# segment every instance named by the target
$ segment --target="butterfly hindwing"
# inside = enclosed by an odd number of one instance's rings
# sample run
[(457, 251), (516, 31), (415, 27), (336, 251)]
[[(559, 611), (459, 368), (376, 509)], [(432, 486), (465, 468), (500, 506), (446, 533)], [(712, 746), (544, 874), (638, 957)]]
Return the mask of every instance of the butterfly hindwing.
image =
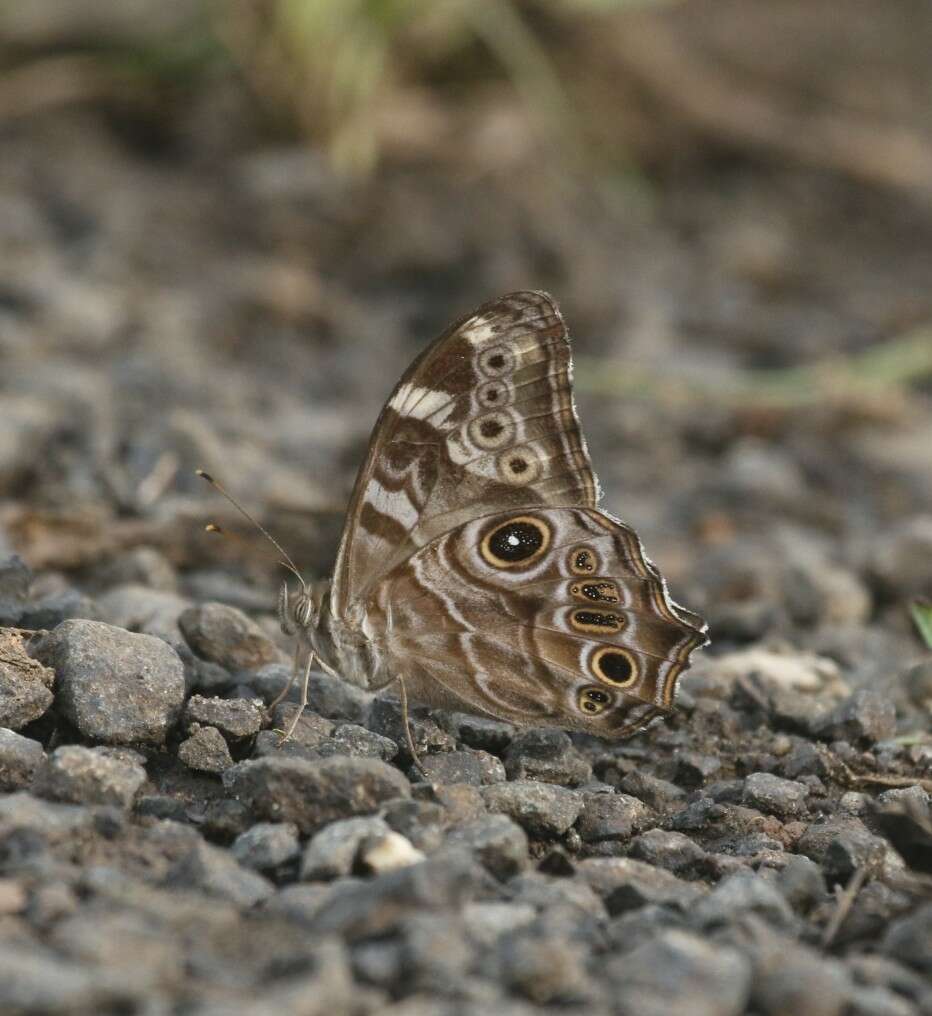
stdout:
[(435, 539), (385, 576), (366, 601), (367, 615), (385, 635), (380, 649), (390, 669), (404, 674), (414, 697), (429, 704), (485, 713), (523, 724), (552, 725), (614, 737), (627, 736), (656, 716), (671, 711), (677, 682), (693, 650), (706, 642), (704, 622), (671, 601), (663, 581), (630, 528), (595, 508), (558, 507), (499, 512), (474, 519)]

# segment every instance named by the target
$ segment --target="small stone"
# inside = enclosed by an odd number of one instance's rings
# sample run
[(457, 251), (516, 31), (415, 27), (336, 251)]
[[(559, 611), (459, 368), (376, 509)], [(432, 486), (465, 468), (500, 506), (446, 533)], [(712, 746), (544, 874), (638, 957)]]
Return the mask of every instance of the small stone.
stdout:
[(516, 735), (516, 728), (510, 723), (465, 713), (455, 712), (448, 715), (445, 726), (458, 740), (471, 747), (499, 755), (506, 751)]
[[(313, 670), (310, 676), (308, 701), (315, 714), (333, 721), (341, 721), (356, 724), (365, 724), (373, 698), (371, 694), (340, 679)], [(268, 703), (274, 700), (289, 682), (292, 670), (291, 666), (283, 663), (271, 663), (247, 675), (250, 686)], [(297, 702), (298, 691), (293, 687), (289, 698)]]
[(816, 775), (823, 779), (831, 777), (832, 767), (827, 757), (827, 749), (808, 741), (799, 741), (791, 748), (790, 752), (781, 759), (779, 769), (782, 776), (790, 780), (794, 780), (806, 775)]
[(885, 933), (880, 947), (882, 952), (914, 968), (927, 976), (932, 975), (932, 902), (926, 902), (912, 913), (893, 922)]
[(693, 1016), (742, 1016), (750, 996), (752, 973), (750, 961), (735, 949), (708, 941), (685, 931), (669, 929), (638, 945), (629, 952), (608, 961), (607, 973), (614, 985), (613, 1000), (615, 1011), (643, 1016), (670, 1016), (675, 1013)]
[(803, 855), (793, 855), (787, 862), (776, 878), (776, 887), (796, 913), (805, 915), (824, 899), (826, 894), (824, 878), (820, 867), (809, 858)]
[[(228, 798), (217, 798), (207, 802), (200, 816), (200, 831), (204, 837), (226, 844), (232, 842), (235, 838), (248, 830), (254, 823), (254, 817), (248, 808), (239, 801)], [(186, 816), (190, 820), (190, 808)]]
[(847, 1003), (852, 987), (844, 967), (837, 961), (802, 946), (782, 942), (762, 961), (758, 955), (752, 994), (753, 1009), (769, 1016), (803, 1012), (808, 1016), (839, 1016), (848, 1012)]
[(93, 570), (93, 579), (95, 588), (108, 588), (119, 585), (132, 584), (168, 592), (175, 592), (177, 588), (177, 579), (174, 568), (169, 560), (157, 549), (147, 546), (137, 546), (123, 551), (116, 557), (103, 563)]
[(406, 798), (399, 798), (386, 804), (382, 810), (382, 816), (390, 828), (402, 834), (418, 849), (426, 853), (431, 853), (440, 846), (448, 815), (447, 810), (439, 804), (431, 801), (423, 801)]
[(94, 969), (65, 959), (58, 953), (32, 943), (27, 946), (12, 942), (0, 951), (0, 1011), (11, 1014), (42, 1013), (97, 1013), (109, 1011), (126, 1003), (126, 992), (117, 985), (109, 985), (95, 973)]
[(821, 865), (828, 884), (846, 884), (857, 869), (864, 864), (879, 862), (886, 851), (886, 841), (871, 833), (860, 819), (853, 817), (827, 819), (810, 825), (797, 843), (797, 850)]
[(176, 593), (148, 588), (140, 585), (128, 584), (114, 587), (103, 594), (98, 595), (97, 601), (104, 619), (110, 624), (116, 627), (153, 636), (161, 639), (180, 652), (189, 652), (178, 624), (179, 615), (190, 605), (190, 601)]
[(201, 695), (193, 695), (186, 704), (183, 716), (183, 724), (188, 730), (194, 724), (216, 728), (224, 737), (232, 741), (237, 741), (254, 736), (261, 728), (264, 722), (264, 710), (256, 700), (237, 699), (208, 698)]
[(199, 727), (195, 724), (195, 729), (191, 735), (178, 746), (178, 758), (191, 769), (196, 771), (219, 774), (229, 769), (234, 763), (226, 741), (218, 730), (211, 726)]
[(505, 778), (505, 770), (500, 760), (484, 751), (470, 750), (456, 750), (448, 752), (425, 755), (421, 760), (431, 782), (448, 783), (462, 783), (477, 786), (503, 782)]
[(272, 895), (274, 887), (268, 880), (256, 873), (240, 866), (227, 850), (212, 846), (200, 841), (173, 866), (166, 879), (166, 885), (175, 888), (193, 888), (243, 907), (250, 907)]
[(95, 620), (102, 620), (102, 613), (95, 600), (76, 589), (65, 589), (48, 594), (27, 607), (22, 616), (20, 625), (25, 628), (51, 630), (65, 620), (76, 618)]
[(305, 849), (302, 860), (300, 877), (306, 881), (321, 881), (348, 875), (352, 872), (361, 846), (367, 841), (383, 837), (391, 830), (380, 816), (366, 816), (332, 822), (313, 836)]
[(110, 744), (161, 744), (179, 714), (185, 694), (184, 667), (176, 652), (162, 640), (150, 635), (138, 634), (95, 621), (70, 620), (64, 622), (42, 640), (36, 650), (36, 656), (55, 670), (58, 684), (57, 706), (68, 720), (88, 738)]
[(688, 789), (694, 789), (704, 786), (717, 775), (721, 768), (721, 762), (719, 758), (694, 752), (683, 752), (676, 755), (675, 783)]
[(825, 715), (816, 720), (812, 725), (814, 735), (825, 741), (845, 740), (853, 744), (868, 745), (892, 737), (896, 730), (895, 708), (891, 699), (870, 689), (865, 689), (856, 692)]
[(526, 730), (516, 737), (507, 751), (505, 765), (508, 778), (512, 780), (535, 780), (573, 787), (589, 781), (592, 774), (591, 766), (578, 752), (566, 732), (550, 728)]
[(0, 627), (12, 627), (18, 625), (27, 605), (33, 576), (29, 566), (16, 554), (0, 559)]
[(597, 793), (583, 794), (583, 805), (577, 826), (577, 830), (582, 841), (589, 844), (628, 841), (650, 821), (650, 811), (642, 801), (635, 797), (622, 793)]
[(783, 779), (766, 772), (757, 772), (749, 775), (744, 781), (743, 803), (769, 814), (785, 818), (799, 817), (807, 813), (808, 788), (803, 784), (795, 781)]
[(686, 882), (670, 872), (642, 861), (629, 858), (592, 858), (582, 861), (578, 868), (579, 876), (599, 895), (604, 897), (609, 913), (614, 915), (648, 905), (662, 905), (685, 911), (691, 907), (707, 893), (705, 886), (699, 884)]
[(522, 828), (505, 815), (490, 815), (451, 831), (447, 841), (452, 845), (465, 847), (470, 850), (483, 866), (500, 880), (506, 880), (529, 864), (527, 835)]
[(52, 689), (55, 678), (54, 672), (29, 656), (21, 639), (12, 632), (0, 631), (0, 726), (13, 730), (18, 730), (45, 714), (54, 699)]
[[(367, 726), (377, 733), (394, 741), (404, 757), (408, 758), (407, 742), (400, 703), (393, 698), (379, 696), (372, 701), (368, 717)], [(422, 761), (431, 753), (452, 751), (456, 749), (456, 740), (430, 717), (419, 711), (409, 712), (409, 724), (415, 748)]]
[(320, 745), (321, 756), (334, 755), (342, 755), (366, 758), (378, 758), (388, 762), (398, 755), (398, 745), (392, 740), (355, 723), (341, 723), (335, 727), (330, 737)]
[(487, 878), (468, 856), (462, 853), (449, 853), (360, 882), (347, 880), (333, 884), (325, 897), (318, 902), (315, 913), (306, 922), (306, 927), (315, 936), (338, 935), (350, 942), (382, 936), (397, 928), (412, 914), (457, 911)]
[(905, 688), (913, 704), (927, 713), (932, 715), (932, 657), (918, 662), (907, 668), (902, 678), (902, 684)]
[(555, 935), (534, 935), (521, 932), (508, 935), (496, 949), (500, 977), (509, 990), (524, 996), (536, 1006), (547, 1006), (585, 1000), (588, 996), (589, 981), (586, 966), (587, 954), (581, 943), (563, 940)]
[(876, 799), (876, 805), (882, 809), (893, 807), (906, 809), (913, 808), (920, 814), (927, 812), (932, 801), (930, 794), (917, 783), (911, 786), (890, 789), (879, 794)]
[(485, 901), (469, 903), (464, 907), (462, 915), (465, 927), (471, 939), (482, 946), (493, 946), (503, 935), (532, 923), (537, 915), (537, 908), (526, 903)]
[(178, 624), (188, 644), (196, 654), (233, 672), (240, 670), (256, 670), (264, 666), (281, 660), (281, 652), (258, 625), (238, 609), (221, 603), (209, 602), (188, 608), (179, 615)]
[(520, 824), (529, 835), (540, 838), (551, 838), (563, 835), (576, 821), (584, 804), (580, 794), (556, 785), (534, 781), (513, 781), (485, 788), (483, 798), (490, 812), (501, 812)]
[(630, 856), (655, 866), (677, 873), (692, 870), (705, 858), (706, 852), (690, 838), (681, 833), (657, 829), (651, 829), (635, 838), (630, 846)]
[(238, 863), (246, 868), (261, 871), (270, 871), (296, 858), (300, 852), (297, 827), (291, 823), (265, 823), (256, 824), (236, 838), (231, 847), (231, 853)]
[(40, 743), (27, 737), (22, 736), (7, 728), (0, 728), (0, 792), (7, 793), (28, 787), (45, 762), (45, 753)]
[(377, 759), (363, 759), (339, 756), (315, 762), (286, 758), (263, 758), (240, 763), (224, 773), (224, 784), (260, 817), (273, 821), (292, 821), (304, 835), (311, 834), (335, 820), (373, 812), (386, 800), (410, 795), (410, 784), (397, 769)]
[(58, 748), (50, 755), (47, 768), (40, 779), (42, 793), (54, 799), (71, 803), (112, 805), (128, 809), (147, 777), (145, 770), (138, 762), (115, 757), (105, 749), (69, 745)]
[(422, 862), (425, 858), (424, 853), (413, 846), (407, 838), (392, 830), (388, 830), (384, 833), (366, 840), (362, 843), (359, 853), (359, 860), (364, 869), (377, 875)]
[(639, 771), (635, 770), (623, 777), (618, 786), (620, 790), (642, 801), (655, 810), (662, 811), (681, 802), (686, 797), (685, 793), (681, 788), (670, 782)]
[(884, 594), (902, 600), (932, 596), (932, 581), (929, 564), (932, 559), (932, 514), (920, 514), (908, 519), (899, 525), (876, 533), (871, 543), (872, 551), (869, 566), (872, 578)]
[(753, 872), (740, 871), (720, 882), (706, 898), (698, 902), (691, 912), (690, 920), (696, 927), (706, 931), (721, 927), (726, 927), (751, 914), (761, 918), (775, 928), (788, 929), (794, 926), (795, 918), (786, 900), (771, 883)]

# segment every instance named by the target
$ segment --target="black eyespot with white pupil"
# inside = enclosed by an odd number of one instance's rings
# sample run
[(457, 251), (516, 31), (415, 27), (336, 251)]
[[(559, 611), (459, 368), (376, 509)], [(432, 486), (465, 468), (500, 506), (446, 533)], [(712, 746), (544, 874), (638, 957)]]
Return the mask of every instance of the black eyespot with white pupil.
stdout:
[(500, 525), (487, 534), (482, 541), (480, 549), (484, 559), (495, 567), (504, 568), (527, 564), (540, 557), (546, 550), (550, 542), (550, 529), (544, 522), (531, 516), (520, 516)]

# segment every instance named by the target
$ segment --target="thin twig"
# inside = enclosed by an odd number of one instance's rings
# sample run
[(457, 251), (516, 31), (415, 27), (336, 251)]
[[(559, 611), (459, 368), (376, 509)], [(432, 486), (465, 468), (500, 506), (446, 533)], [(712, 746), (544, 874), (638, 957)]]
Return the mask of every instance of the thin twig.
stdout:
[(830, 946), (847, 916), (867, 878), (870, 870), (870, 865), (863, 864), (855, 871), (846, 888), (837, 895), (836, 907), (829, 921), (824, 930), (821, 943), (824, 950)]

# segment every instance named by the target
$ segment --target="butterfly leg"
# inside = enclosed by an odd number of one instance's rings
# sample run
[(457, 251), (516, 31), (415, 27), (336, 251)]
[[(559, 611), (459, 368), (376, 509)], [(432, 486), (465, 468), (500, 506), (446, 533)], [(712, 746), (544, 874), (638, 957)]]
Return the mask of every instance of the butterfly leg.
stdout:
[(404, 680), (400, 675), (397, 679), (402, 713), (402, 720), (408, 749), (415, 766), (422, 776), (430, 782), (430, 778), (420, 759), (419, 755), (415, 747), (409, 719), (408, 700)]
[(296, 643), (291, 674), (290, 678), (282, 690), (272, 701), (267, 707), (267, 712), (270, 716), (275, 709), (286, 697), (292, 688), (297, 677), (299, 665), (299, 658), (301, 646), (300, 639)]
[(278, 746), (280, 747), (291, 738), (303, 713), (308, 701), (308, 690), (310, 673), (315, 657), (315, 652), (309, 651), (301, 687), (301, 698), (297, 709), (290, 723), (280, 738)]

